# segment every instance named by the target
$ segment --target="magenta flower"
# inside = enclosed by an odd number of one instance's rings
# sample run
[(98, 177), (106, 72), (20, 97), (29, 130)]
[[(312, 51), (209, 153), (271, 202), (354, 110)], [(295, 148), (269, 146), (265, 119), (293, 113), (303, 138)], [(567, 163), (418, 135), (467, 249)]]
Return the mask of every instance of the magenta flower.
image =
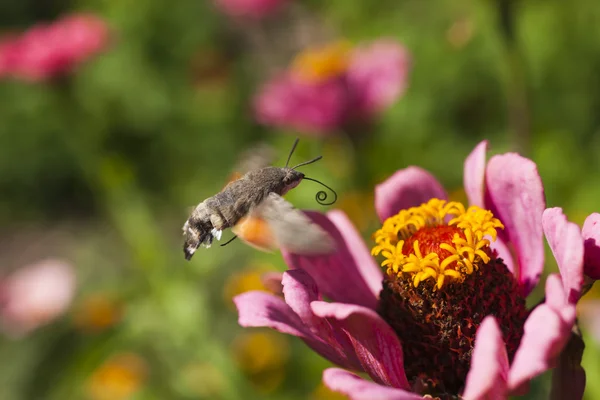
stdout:
[(70, 305), (74, 295), (76, 281), (74, 271), (70, 265), (58, 260), (49, 259), (20, 269), (11, 275), (0, 280), (0, 328), (9, 335), (15, 337), (20, 337), (40, 327), (49, 323), (64, 313)]
[(359, 46), (352, 52), (346, 75), (348, 88), (354, 96), (355, 102), (352, 106), (355, 111), (364, 116), (371, 116), (391, 106), (403, 93), (406, 87), (410, 61), (407, 52), (392, 40), (380, 40), (367, 45)]
[(0, 77), (4, 76), (33, 81), (42, 81), (71, 72), (78, 65), (101, 51), (107, 46), (109, 37), (107, 25), (99, 18), (90, 14), (71, 14), (48, 25), (42, 24), (35, 26), (18, 36), (6, 37), (0, 43)]
[(410, 61), (406, 50), (396, 42), (388, 39), (382, 39), (369, 44), (350, 49), (347, 45), (337, 43), (317, 49), (311, 49), (299, 55), (292, 67), (265, 83), (256, 96), (254, 102), (256, 119), (262, 124), (285, 128), (290, 128), (319, 136), (329, 134), (350, 124), (369, 120), (393, 104), (405, 90)]
[(273, 13), (283, 5), (287, 0), (215, 0), (216, 6), (224, 13), (232, 17), (237, 17), (262, 18)]
[(585, 220), (582, 231), (582, 235), (584, 239), (585, 256), (584, 259), (584, 271), (585, 275), (594, 280), (600, 279), (600, 214), (596, 213), (593, 213)]
[(319, 135), (325, 132), (332, 132), (342, 123), (345, 115), (346, 91), (343, 83), (338, 79), (308, 84), (292, 74), (283, 73), (265, 84), (256, 100), (256, 117), (259, 122), (268, 125), (284, 127), (288, 126), (312, 135)]
[[(482, 142), (465, 160), (464, 184), (471, 207), (448, 201), (444, 189), (431, 174), (415, 166), (400, 170), (375, 189), (375, 205), (383, 226), (373, 235), (376, 242), (373, 253), (383, 255), (385, 272), (379, 268), (358, 233), (343, 213), (335, 210), (325, 215), (310, 211), (309, 216), (332, 235), (338, 246), (337, 253), (327, 256), (307, 256), (283, 253), (289, 268), (282, 278), (284, 299), (261, 292), (247, 292), (235, 298), (240, 324), (247, 327), (269, 327), (301, 338), (316, 352), (345, 369), (368, 374), (372, 382), (343, 369), (329, 368), (322, 376), (326, 385), (355, 399), (417, 399), (427, 395), (442, 398), (461, 396), (466, 399), (506, 398), (510, 394), (524, 394), (530, 379), (555, 366), (575, 324), (575, 306), (581, 292), (583, 277), (584, 240), (578, 226), (567, 221), (559, 208), (545, 209), (543, 187), (534, 162), (513, 153), (494, 156), (486, 163), (486, 142)], [(525, 309), (525, 298), (538, 283), (544, 264), (544, 232), (560, 268), (560, 274), (550, 275), (546, 281), (546, 301), (531, 310)]]

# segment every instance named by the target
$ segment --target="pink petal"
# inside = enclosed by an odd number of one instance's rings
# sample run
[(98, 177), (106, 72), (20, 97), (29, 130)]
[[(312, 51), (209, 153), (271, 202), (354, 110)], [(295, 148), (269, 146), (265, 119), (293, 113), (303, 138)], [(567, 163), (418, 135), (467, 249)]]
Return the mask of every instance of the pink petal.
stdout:
[(493, 399), (505, 399), (507, 396), (507, 382), (509, 367), (508, 359), (505, 346), (501, 332), (497, 323), (492, 316), (488, 316), (483, 321), (477, 331), (475, 343), (471, 363), (471, 367), (467, 377), (465, 390), (463, 396), (464, 400)]
[(525, 295), (529, 294), (538, 281), (544, 266), (544, 251), (542, 225), (542, 214), (545, 208), (545, 201), (543, 187), (535, 163), (514, 153), (509, 153), (492, 157), (488, 164), (486, 172), (487, 207), (501, 220), (505, 227), (504, 233), (515, 248), (518, 260), (518, 267), (515, 272)]
[(498, 253), (498, 257), (502, 259), (503, 263), (507, 266), (508, 270), (514, 274), (515, 274), (514, 258), (509, 248), (501, 237), (497, 237), (495, 241), (490, 240), (491, 244), (491, 248)]
[[(339, 229), (325, 214), (310, 211), (306, 213), (314, 222), (322, 227), (336, 241), (336, 253), (324, 255), (305, 255), (295, 254), (282, 250), (282, 254), (288, 266), (293, 269), (300, 269), (305, 271), (314, 279), (321, 293), (335, 301), (360, 305), (371, 308), (375, 308), (377, 304), (377, 296), (381, 286), (377, 289), (373, 287), (374, 276), (373, 267), (368, 263), (364, 263), (369, 254), (360, 238), (350, 224), (345, 224), (341, 212), (333, 217), (340, 225)], [(363, 278), (369, 278), (368, 283)]]
[(352, 368), (345, 358), (340, 357), (340, 353), (339, 349), (326, 342), (312, 333), (288, 305), (279, 297), (259, 291), (250, 291), (237, 296), (233, 299), (238, 311), (239, 316), (238, 321), (241, 326), (246, 327), (268, 327), (284, 333), (299, 337), (305, 341), (311, 348), (324, 357), (332, 362), (345, 367)]
[(413, 400), (422, 399), (422, 397), (416, 394), (404, 390), (383, 386), (363, 379), (354, 374), (344, 370), (336, 368), (329, 368), (324, 371), (323, 376), (323, 381), (327, 387), (334, 391), (348, 395), (351, 400)]
[(267, 293), (259, 291), (249, 291), (235, 297), (233, 300), (238, 310), (239, 316), (238, 321), (241, 326), (246, 327), (267, 327), (272, 328), (280, 332), (300, 337), (310, 337), (311, 335), (301, 320), (287, 304), (282, 299)]
[(548, 242), (556, 260), (561, 273), (567, 299), (570, 303), (576, 303), (580, 296), (583, 283), (583, 262), (584, 250), (583, 241), (579, 227), (576, 224), (568, 222), (560, 208), (551, 208), (544, 211), (543, 216), (543, 228)]
[(565, 287), (559, 274), (551, 274), (546, 278), (545, 295), (545, 303), (558, 314), (566, 325), (574, 325), (576, 317), (574, 305), (568, 301), (566, 294)]
[(563, 308), (570, 303), (566, 295), (565, 286), (563, 285), (561, 276), (558, 274), (552, 274), (547, 277), (546, 282), (545, 288), (546, 296), (545, 303), (549, 306), (555, 311), (560, 313)]
[(321, 300), (316, 284), (312, 278), (305, 272), (301, 270), (290, 270), (283, 274), (282, 285), (283, 283), (283, 292), (285, 297), (285, 301), (289, 306), (309, 329), (315, 329), (325, 321), (315, 316), (310, 307), (311, 301)]
[(400, 211), (414, 206), (418, 206), (428, 201), (433, 198), (447, 199), (447, 194), (435, 177), (425, 170), (414, 166), (412, 166), (398, 171), (385, 181), (375, 187), (375, 206), (379, 217), (382, 222)]
[(566, 301), (566, 297), (558, 275), (552, 275), (548, 277), (546, 288), (546, 303), (540, 305), (533, 310), (527, 320), (524, 327), (524, 334), (511, 366), (509, 377), (509, 388), (514, 390), (519, 388), (533, 378), (556, 365), (558, 356), (569, 339), (576, 315), (574, 305)]
[(327, 213), (328, 218), (333, 222), (341, 234), (344, 240), (348, 245), (348, 249), (352, 257), (360, 275), (375, 296), (378, 297), (382, 289), (383, 274), (382, 270), (371, 255), (369, 250), (366, 244), (346, 214), (339, 210), (335, 210)]
[(324, 318), (316, 316), (311, 309), (311, 303), (321, 299), (316, 285), (314, 281), (305, 271), (299, 270), (291, 270), (284, 273), (283, 283), (284, 289), (285, 301), (290, 307), (299, 317), (305, 325), (314, 335), (327, 343), (331, 345), (331, 350), (337, 354), (337, 358), (343, 362), (337, 364), (359, 371), (363, 369), (356, 355), (352, 344), (345, 334), (340, 334), (334, 330), (328, 321)]
[(586, 374), (581, 364), (583, 353), (585, 346), (579, 331), (576, 328), (572, 333), (566, 346), (559, 357), (558, 366), (554, 369), (552, 377), (552, 386), (550, 396), (550, 400), (558, 400), (567, 399), (582, 400), (586, 383)]
[(353, 52), (348, 66), (347, 79), (351, 92), (355, 97), (355, 106), (354, 113), (363, 116), (370, 116), (385, 109), (395, 102), (405, 90), (407, 82), (407, 77), (410, 65), (410, 61), (408, 53), (399, 43), (392, 39), (381, 39), (366, 46), (357, 47)]
[(584, 271), (586, 275), (594, 279), (600, 279), (600, 214), (597, 213), (593, 213), (586, 218), (582, 231), (585, 249), (585, 254)]
[(509, 383), (511, 390), (518, 387), (549, 369), (554, 367), (556, 362), (556, 356), (560, 353), (568, 335), (568, 331), (565, 332), (562, 320), (551, 308), (543, 303), (532, 312), (525, 325), (525, 332), (519, 348), (516, 353), (509, 375)]
[(488, 141), (484, 140), (478, 144), (465, 160), (463, 178), (465, 191), (470, 205), (474, 205), (484, 208), (484, 188), (485, 166)]
[(403, 354), (401, 345), (397, 336), (390, 326), (373, 310), (359, 306), (337, 303), (329, 303), (317, 301), (311, 304), (313, 311), (315, 315), (328, 318), (334, 328), (338, 328), (347, 334), (353, 345), (359, 360), (364, 370), (377, 382), (385, 385), (403, 389), (410, 389), (403, 367)]

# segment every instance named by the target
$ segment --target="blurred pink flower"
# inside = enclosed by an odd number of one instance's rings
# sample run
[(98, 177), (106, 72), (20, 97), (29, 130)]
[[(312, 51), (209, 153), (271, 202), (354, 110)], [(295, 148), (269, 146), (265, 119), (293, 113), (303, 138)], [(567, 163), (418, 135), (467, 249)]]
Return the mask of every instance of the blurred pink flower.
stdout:
[(7, 36), (3, 37), (0, 37), (0, 79), (4, 78), (10, 71), (10, 67), (8, 62), (8, 58), (3, 55), (10, 51), (10, 46), (12, 45), (11, 40), (12, 39)]
[(217, 7), (226, 14), (232, 17), (238, 17), (261, 18), (273, 13), (284, 3), (288, 0), (215, 0)]
[(406, 87), (409, 68), (409, 57), (405, 49), (399, 46), (397, 42), (390, 39), (383, 39), (366, 46), (364, 45), (356, 48), (352, 53), (348, 67), (347, 76), (348, 86), (355, 98), (355, 103), (352, 108), (361, 115), (370, 116), (391, 106), (402, 94)]
[(74, 270), (70, 265), (62, 261), (50, 259), (20, 269), (0, 281), (0, 328), (9, 335), (17, 337), (22, 336), (39, 327), (49, 323), (64, 313), (70, 305), (74, 295), (76, 282)]
[(322, 132), (331, 132), (338, 128), (343, 120), (347, 95), (343, 83), (337, 80), (307, 84), (292, 74), (284, 73), (266, 83), (256, 100), (256, 118), (261, 124), (288, 127), (304, 131), (309, 134), (318, 135)]
[(256, 119), (264, 125), (295, 129), (318, 136), (330, 134), (337, 130), (351, 124), (370, 120), (377, 114), (392, 105), (401, 95), (405, 89), (410, 62), (408, 54), (402, 46), (390, 39), (382, 39), (371, 43), (347, 50), (338, 45), (331, 45), (300, 54), (293, 66), (264, 84), (255, 97), (254, 104)]
[(108, 45), (109, 33), (106, 24), (99, 17), (89, 14), (71, 14), (48, 25), (40, 24), (31, 28), (18, 36), (5, 37), (0, 44), (0, 77), (5, 76), (13, 77), (30, 81), (42, 81), (71, 72), (78, 65), (104, 49)]
[[(413, 287), (411, 281), (401, 288), (414, 297), (404, 297), (392, 291), (403, 284), (394, 272), (382, 273), (359, 234), (341, 211), (334, 211), (324, 214), (313, 212), (306, 213), (337, 241), (337, 253), (326, 256), (307, 256), (283, 253), (289, 268), (282, 278), (284, 299), (262, 292), (247, 292), (235, 298), (240, 325), (247, 327), (268, 327), (299, 337), (318, 353), (341, 367), (368, 374), (373, 382), (338, 368), (327, 369), (323, 376), (326, 385), (355, 399), (418, 399), (427, 394), (445, 397), (460, 395), (466, 399), (508, 398), (509, 394), (524, 394), (530, 380), (557, 364), (559, 356), (570, 336), (576, 315), (575, 307), (580, 295), (583, 279), (583, 238), (577, 225), (568, 222), (559, 208), (546, 209), (542, 183), (534, 162), (513, 153), (498, 155), (486, 162), (487, 143), (482, 141), (466, 159), (464, 169), (464, 185), (470, 204), (492, 212), (505, 226), (487, 254), (491, 259), (450, 290)], [(382, 222), (404, 210), (438, 199), (448, 199), (441, 184), (429, 172), (417, 167), (409, 167), (397, 172), (375, 189), (375, 206)], [(545, 302), (526, 313), (525, 298), (538, 283), (544, 264), (544, 232), (560, 268), (560, 273), (547, 276)], [(446, 323), (452, 305), (456, 305), (458, 315), (446, 332), (454, 337), (438, 337), (440, 324)], [(439, 249), (440, 241), (429, 245)], [(446, 383), (454, 390), (444, 391)], [(322, 296), (329, 298), (332, 302), (322, 301)], [(450, 375), (438, 375), (442, 371)]]

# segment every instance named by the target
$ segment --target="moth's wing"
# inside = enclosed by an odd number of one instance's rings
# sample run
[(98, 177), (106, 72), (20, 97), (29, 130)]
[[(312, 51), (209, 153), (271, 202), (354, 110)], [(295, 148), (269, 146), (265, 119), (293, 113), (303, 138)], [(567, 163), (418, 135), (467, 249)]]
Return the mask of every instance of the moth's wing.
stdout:
[(260, 169), (272, 165), (276, 158), (276, 153), (274, 148), (266, 142), (259, 142), (241, 153), (235, 166), (234, 170), (242, 175), (250, 171)]
[(256, 211), (268, 224), (273, 234), (276, 244), (281, 248), (293, 253), (309, 255), (315, 254), (328, 254), (335, 251), (335, 243), (328, 233), (319, 226), (311, 221), (303, 212), (295, 208), (288, 202), (278, 195), (274, 193), (270, 193), (268, 197), (262, 202)]
[(279, 248), (273, 232), (267, 221), (262, 218), (258, 212), (253, 211), (243, 218), (232, 228), (232, 232), (242, 240), (248, 244), (260, 250), (269, 252)]
[(241, 154), (229, 177), (226, 185), (241, 178), (245, 174), (251, 171), (266, 167), (272, 164), (275, 158), (275, 152), (273, 148), (266, 143), (261, 142), (253, 146)]

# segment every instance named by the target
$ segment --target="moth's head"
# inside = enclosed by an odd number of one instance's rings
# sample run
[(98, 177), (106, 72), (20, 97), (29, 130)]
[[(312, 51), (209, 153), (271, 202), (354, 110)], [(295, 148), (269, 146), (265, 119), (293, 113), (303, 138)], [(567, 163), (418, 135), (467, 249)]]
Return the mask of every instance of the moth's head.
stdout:
[(290, 152), (285, 166), (282, 170), (283, 170), (285, 174), (282, 180), (283, 186), (284, 184), (283, 194), (294, 188), (305, 178), (304, 174), (296, 170), (299, 167), (306, 165), (311, 164), (321, 159), (323, 156), (319, 156), (311, 160), (300, 163), (295, 166), (290, 168), (288, 167), (290, 159), (295, 149), (299, 139), (297, 138), (294, 143)]
[(299, 185), (299, 184), (305, 176), (304, 173), (298, 171), (290, 168), (285, 168), (285, 175), (282, 180), (284, 187), (283, 193), (285, 193)]

